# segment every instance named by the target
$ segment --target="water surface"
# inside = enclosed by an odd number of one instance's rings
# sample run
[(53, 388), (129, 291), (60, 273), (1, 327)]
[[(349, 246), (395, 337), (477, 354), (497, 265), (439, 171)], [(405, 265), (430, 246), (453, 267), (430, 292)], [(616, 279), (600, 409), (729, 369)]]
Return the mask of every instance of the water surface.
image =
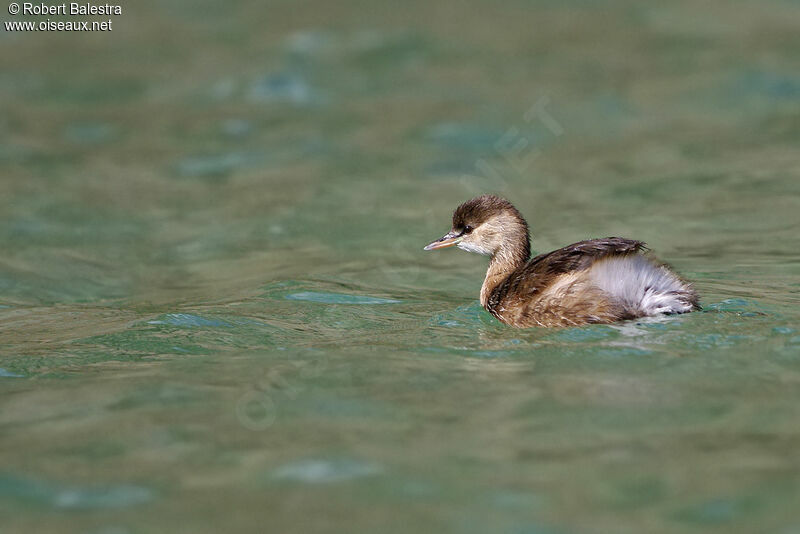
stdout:
[[(778, 0), (764, 3), (514, 2), (503, 4), (356, 3), (144, 2), (126, 8), (111, 34), (0, 34), (0, 310), (0, 511), (3, 532), (450, 532), (479, 533), (800, 532), (800, 283), (800, 173), (797, 162), (800, 116), (798, 5)], [(513, 330), (496, 322), (476, 302), (486, 259), (458, 251), (423, 252), (421, 247), (447, 230), (454, 206), (484, 191), (505, 194), (528, 216), (538, 253), (589, 237), (620, 235), (642, 239), (697, 285), (705, 311), (689, 315), (582, 328)]]

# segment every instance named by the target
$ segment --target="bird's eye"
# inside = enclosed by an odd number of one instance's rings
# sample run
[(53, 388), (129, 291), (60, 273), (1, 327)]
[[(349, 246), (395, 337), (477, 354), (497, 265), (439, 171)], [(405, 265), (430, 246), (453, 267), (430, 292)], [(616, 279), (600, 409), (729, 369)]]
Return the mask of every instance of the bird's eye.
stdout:
[(465, 234), (469, 234), (473, 231), (473, 227), (467, 225), (467, 226), (464, 227), (463, 233)]

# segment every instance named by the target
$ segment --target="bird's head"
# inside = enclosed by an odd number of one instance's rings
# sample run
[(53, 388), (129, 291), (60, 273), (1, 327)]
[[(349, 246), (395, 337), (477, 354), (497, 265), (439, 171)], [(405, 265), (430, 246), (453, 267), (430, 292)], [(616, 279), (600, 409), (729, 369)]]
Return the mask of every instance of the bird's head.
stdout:
[(484, 195), (472, 199), (458, 206), (453, 214), (451, 230), (442, 237), (426, 246), (423, 250), (432, 250), (454, 246), (467, 251), (491, 256), (509, 254), (527, 259), (530, 253), (528, 226), (523, 217), (509, 201), (493, 195)]

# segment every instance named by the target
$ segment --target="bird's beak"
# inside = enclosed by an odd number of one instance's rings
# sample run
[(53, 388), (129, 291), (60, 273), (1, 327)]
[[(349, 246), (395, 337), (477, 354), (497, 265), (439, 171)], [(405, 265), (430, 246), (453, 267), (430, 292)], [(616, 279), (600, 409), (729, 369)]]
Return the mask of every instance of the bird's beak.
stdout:
[(437, 240), (432, 242), (423, 248), (426, 250), (432, 250), (454, 246), (458, 244), (463, 238), (463, 234), (456, 233), (455, 231), (451, 231), (442, 237)]

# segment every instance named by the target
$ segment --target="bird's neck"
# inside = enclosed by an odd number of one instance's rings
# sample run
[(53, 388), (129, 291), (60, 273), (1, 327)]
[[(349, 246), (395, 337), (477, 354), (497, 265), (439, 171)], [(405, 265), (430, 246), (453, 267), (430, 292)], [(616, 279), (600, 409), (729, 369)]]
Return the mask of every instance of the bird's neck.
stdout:
[(526, 263), (530, 255), (530, 249), (527, 232), (524, 237), (520, 236), (520, 239), (511, 241), (500, 248), (491, 258), (481, 290), (480, 295), (480, 302), (483, 307), (487, 305), (489, 298), (494, 290), (514, 272)]

